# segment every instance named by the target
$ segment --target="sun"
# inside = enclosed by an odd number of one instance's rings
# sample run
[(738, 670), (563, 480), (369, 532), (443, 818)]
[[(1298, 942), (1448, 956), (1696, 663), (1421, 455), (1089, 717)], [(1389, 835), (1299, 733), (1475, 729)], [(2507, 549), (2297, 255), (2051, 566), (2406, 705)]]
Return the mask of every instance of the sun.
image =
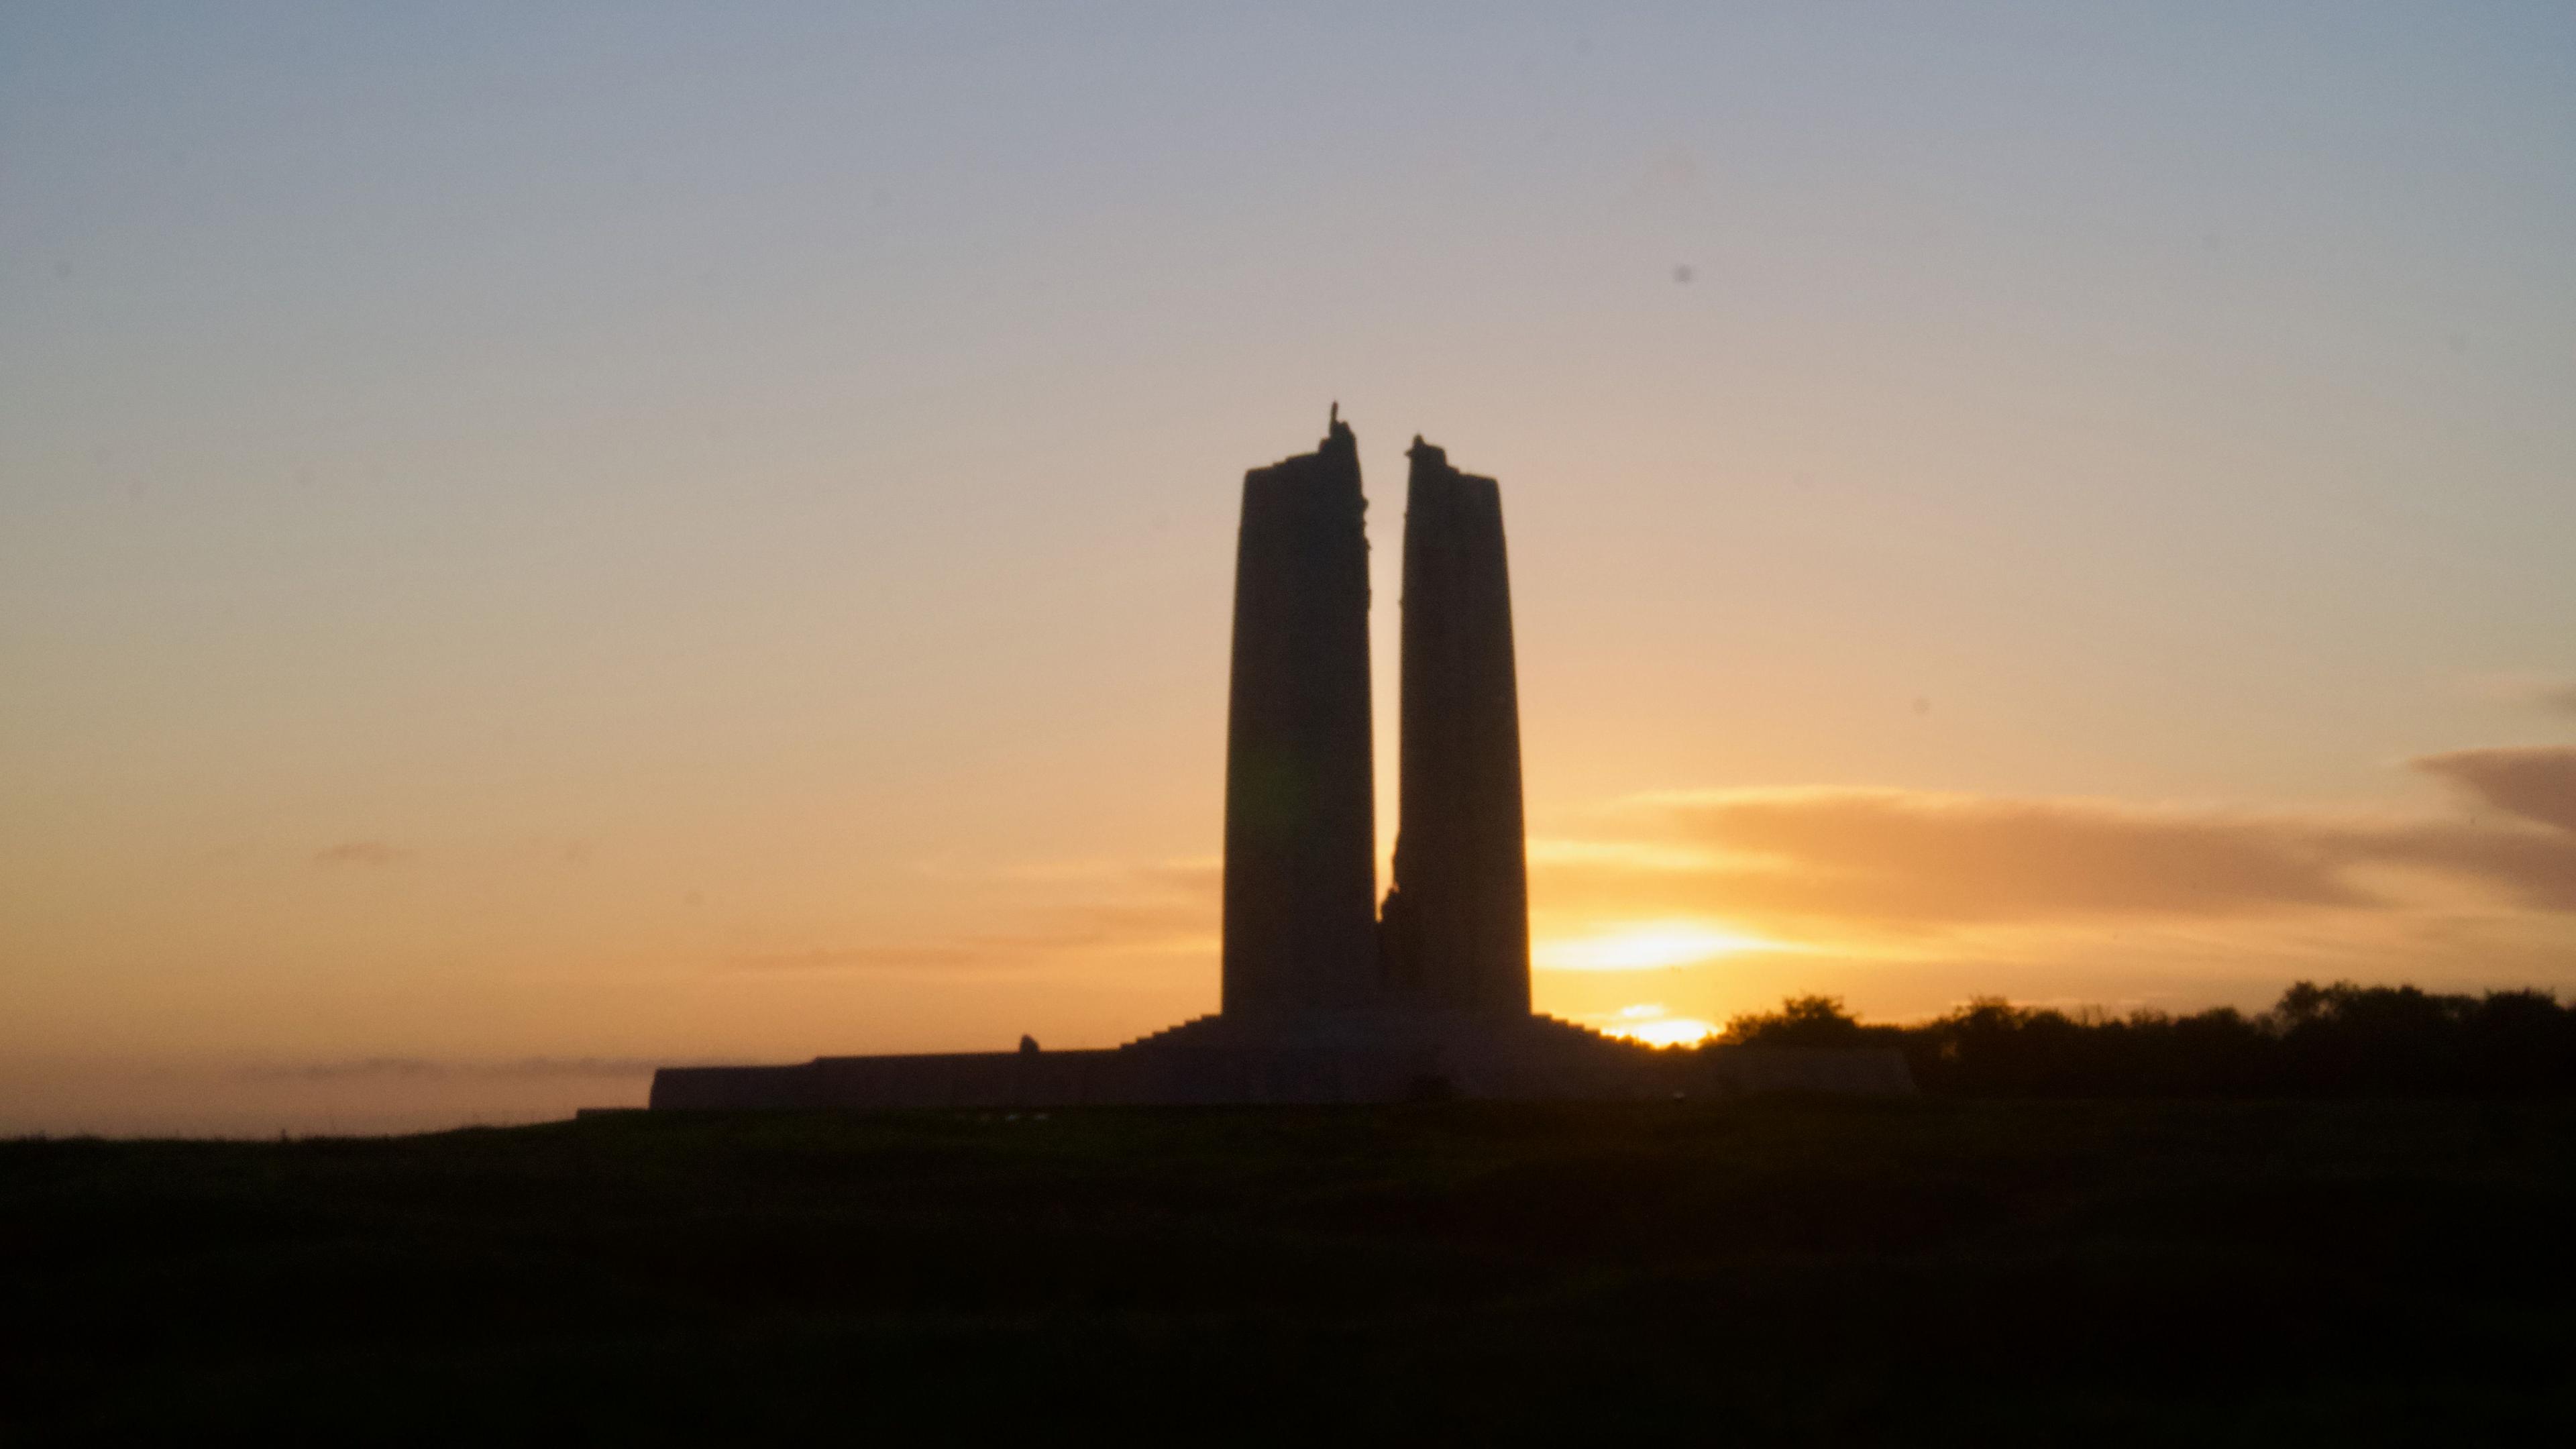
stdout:
[(1715, 1034), (1718, 1027), (1700, 1018), (1667, 1016), (1661, 1004), (1640, 1004), (1627, 1007), (1596, 1028), (1604, 1034), (1655, 1046), (1674, 1046), (1695, 1044)]

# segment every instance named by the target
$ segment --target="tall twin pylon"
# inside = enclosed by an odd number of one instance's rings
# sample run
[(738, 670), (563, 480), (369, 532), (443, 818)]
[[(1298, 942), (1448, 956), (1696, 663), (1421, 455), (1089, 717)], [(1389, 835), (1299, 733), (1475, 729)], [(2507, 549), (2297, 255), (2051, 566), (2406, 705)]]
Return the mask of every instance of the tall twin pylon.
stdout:
[(1255, 1019), (1378, 1008), (1450, 1011), (1491, 1018), (1527, 1017), (1530, 1009), (1526, 876), (1515, 665), (1504, 532), (1496, 480), (1462, 473), (1418, 436), (1411, 450), (1404, 546), (1398, 833), (1392, 886), (1377, 913), (1365, 511), (1355, 437), (1335, 409), (1318, 450), (1246, 473), (1238, 548), (1228, 746), (1223, 919), (1222, 1015)]
[(1222, 1013), (1249, 1016), (1365, 1006), (1378, 994), (1374, 947), (1375, 843), (1366, 509), (1354, 436), (1336, 410), (1319, 450), (1246, 473), (1238, 544), (1230, 693), (1223, 911)]

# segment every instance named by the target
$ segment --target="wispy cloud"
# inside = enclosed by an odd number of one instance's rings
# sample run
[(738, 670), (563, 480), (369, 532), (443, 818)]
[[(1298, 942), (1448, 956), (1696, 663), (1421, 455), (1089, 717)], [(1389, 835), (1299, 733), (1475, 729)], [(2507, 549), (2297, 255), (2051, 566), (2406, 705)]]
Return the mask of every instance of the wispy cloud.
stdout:
[(742, 971), (982, 971), (1044, 967), (1070, 957), (1106, 954), (1214, 953), (1218, 946), (1218, 904), (1222, 870), (1216, 862), (1182, 861), (1019, 868), (996, 873), (996, 878), (1021, 884), (1072, 882), (1087, 898), (1070, 902), (1017, 904), (998, 911), (1011, 923), (1003, 929), (900, 940), (821, 945), (796, 950), (747, 952), (728, 959), (727, 968)]
[(1533, 852), (1534, 891), (1557, 913), (1590, 918), (1669, 916), (1721, 921), (1791, 936), (1835, 926), (1890, 931), (2099, 922), (2216, 922), (2323, 912), (2368, 913), (2421, 909), (2427, 883), (2501, 899), (2521, 909), (2576, 913), (2576, 747), (2462, 750), (2410, 762), (2498, 813), (2491, 818), (2169, 807), (2100, 800), (1989, 796), (1890, 789), (1816, 789), (1673, 792), (1630, 799), (1602, 815), (1605, 841)]
[(2576, 715), (2576, 681), (2557, 676), (2517, 672), (2479, 676), (2471, 682), (2477, 694), (2499, 702), (2538, 709), (2559, 714)]
[(2410, 762), (2416, 768), (2461, 788), (2480, 801), (2515, 816), (2565, 831), (2576, 832), (2576, 746), (2472, 748), (2423, 757)]
[(1613, 812), (1610, 822), (1657, 844), (1684, 843), (1719, 863), (1691, 873), (1662, 868), (1644, 874), (1606, 861), (1554, 868), (1578, 893), (1691, 881), (1735, 915), (1940, 924), (2131, 914), (2229, 915), (2299, 906), (2353, 906), (2368, 896), (2341, 873), (2355, 852), (2351, 834), (2310, 820), (2139, 806), (2107, 801), (1993, 797), (1890, 789), (1801, 789), (1673, 793), (1639, 798)]
[(1561, 971), (1636, 971), (1670, 969), (1725, 957), (1756, 953), (1802, 952), (1803, 947), (1723, 929), (1698, 921), (1677, 920), (1618, 924), (1592, 934), (1548, 939), (1536, 943), (1533, 963), (1538, 969)]
[(432, 1080), (467, 1078), (624, 1078), (648, 1075), (658, 1067), (674, 1064), (662, 1059), (612, 1058), (530, 1058), (493, 1062), (448, 1062), (412, 1057), (373, 1057), (345, 1061), (251, 1067), (238, 1073), (246, 1081), (345, 1081)]
[[(2268, 810), (1874, 788), (1665, 791), (1612, 803), (1590, 817), (1593, 828), (1531, 841), (1534, 964), (1561, 983), (1727, 962), (1730, 972), (1779, 972), (1790, 962), (1982, 960), (2180, 961), (2197, 970), (2253, 952), (2329, 974), (2364, 953), (2441, 951), (2462, 960), (2492, 945), (2524, 959), (2566, 937), (2576, 915), (2576, 749), (2461, 750), (2409, 762), (2416, 771), (2454, 785), (2484, 812)], [(942, 881), (979, 883), (991, 900), (977, 929), (852, 936), (742, 950), (719, 964), (734, 972), (974, 974), (1096, 969), (1104, 962), (1217, 955), (1222, 871), (1215, 859), (1155, 862), (1084, 861), (942, 872)]]
[(1624, 840), (1595, 840), (1560, 838), (1531, 838), (1527, 843), (1527, 859), (1533, 867), (1577, 867), (1596, 866), (1637, 871), (1702, 872), (1727, 864), (1723, 856), (1704, 849), (1668, 843), (1661, 844)]
[(317, 851), (312, 858), (315, 864), (329, 866), (387, 866), (410, 859), (412, 852), (380, 840), (363, 839), (340, 842)]

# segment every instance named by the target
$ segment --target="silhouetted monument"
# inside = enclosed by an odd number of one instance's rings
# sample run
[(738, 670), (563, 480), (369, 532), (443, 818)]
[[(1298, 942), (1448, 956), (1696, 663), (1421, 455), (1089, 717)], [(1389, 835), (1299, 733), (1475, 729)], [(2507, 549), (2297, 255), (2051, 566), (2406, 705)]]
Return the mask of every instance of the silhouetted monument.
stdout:
[(1364, 501), (1355, 437), (1335, 408), (1319, 450), (1248, 472), (1244, 479), (1235, 584), (1225, 817), (1221, 1007), (1229, 1016), (1359, 1007), (1376, 996), (1374, 783), (1368, 625), (1370, 594)]
[(1525, 1017), (1530, 1011), (1528, 916), (1517, 692), (1506, 550), (1498, 484), (1449, 467), (1443, 451), (1417, 436), (1411, 449), (1403, 560), (1399, 831), (1381, 928), (1381, 973), (1391, 995), (1486, 1016)]
[(1017, 1052), (823, 1058), (796, 1067), (662, 1068), (650, 1099), (658, 1109), (851, 1108), (1385, 1101), (1416, 1097), (1607, 1099), (1762, 1090), (1911, 1091), (1899, 1053), (1774, 1047), (1662, 1053), (1531, 1012), (1527, 892), (1515, 653), (1499, 485), (1461, 472), (1418, 436), (1412, 446), (1403, 566), (1399, 824), (1392, 883), (1382, 919), (1375, 911), (1368, 549), (1356, 439), (1335, 408), (1318, 451), (1246, 473), (1238, 541), (1229, 713), (1220, 1010), (1111, 1050), (1042, 1051), (1026, 1036)]

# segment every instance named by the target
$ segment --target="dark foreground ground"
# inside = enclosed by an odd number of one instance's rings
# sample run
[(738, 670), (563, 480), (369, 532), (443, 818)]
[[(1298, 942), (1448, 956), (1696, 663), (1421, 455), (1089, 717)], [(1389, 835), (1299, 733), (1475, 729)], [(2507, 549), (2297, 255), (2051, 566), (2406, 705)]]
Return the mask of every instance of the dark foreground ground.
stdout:
[(1016, 1430), (1081, 1441), (1116, 1423), (1239, 1441), (1321, 1429), (1338, 1440), (1495, 1438), (1642, 1431), (1744, 1441), (2552, 1442), (2576, 1413), (2576, 1105), (2548, 1103), (1771, 1102), (1718, 1105), (1408, 1108), (731, 1118), (622, 1117), (406, 1139), (251, 1143), (0, 1143), (0, 1441), (254, 1422), (337, 1436), (596, 1442)]

